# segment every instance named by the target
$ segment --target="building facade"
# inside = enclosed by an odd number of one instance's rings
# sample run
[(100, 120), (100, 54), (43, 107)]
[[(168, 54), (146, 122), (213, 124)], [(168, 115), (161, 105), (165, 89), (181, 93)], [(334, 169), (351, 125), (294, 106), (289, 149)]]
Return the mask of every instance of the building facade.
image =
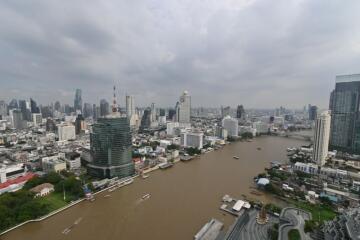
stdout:
[(316, 119), (314, 135), (314, 144), (313, 159), (319, 166), (323, 166), (325, 163), (328, 153), (329, 140), (330, 136), (330, 132), (331, 116), (329, 112), (325, 111)]
[(188, 93), (187, 91), (184, 91), (179, 101), (176, 106), (176, 120), (181, 123), (190, 123), (191, 111), (191, 97)]
[(233, 137), (237, 137), (238, 135), (239, 130), (238, 125), (238, 120), (230, 117), (231, 116), (226, 116), (222, 121), (222, 127), (227, 130), (228, 136)]
[(203, 148), (203, 142), (204, 134), (201, 132), (184, 132), (180, 134), (181, 138), (181, 145), (185, 147), (191, 147), (201, 149)]
[(127, 118), (119, 117), (115, 117), (111, 118), (99, 118), (97, 123), (94, 124), (90, 136), (92, 163), (88, 165), (88, 173), (93, 176), (101, 178), (110, 178), (117, 177), (122, 178), (134, 175), (135, 171), (134, 164), (132, 160), (132, 148), (131, 135), (129, 123)]

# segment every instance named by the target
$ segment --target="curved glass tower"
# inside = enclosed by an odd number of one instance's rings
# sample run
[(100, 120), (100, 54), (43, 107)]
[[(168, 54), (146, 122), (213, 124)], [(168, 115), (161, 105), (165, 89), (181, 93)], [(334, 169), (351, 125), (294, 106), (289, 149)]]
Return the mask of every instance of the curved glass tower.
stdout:
[(97, 123), (94, 124), (92, 128), (92, 132), (90, 136), (91, 148), (91, 154), (93, 161), (92, 163), (88, 165), (88, 173), (93, 176), (101, 178), (110, 178), (117, 177), (122, 178), (134, 175), (135, 171), (132, 159), (131, 139), (131, 135), (129, 123), (127, 117), (114, 117), (112, 118), (99, 118)]

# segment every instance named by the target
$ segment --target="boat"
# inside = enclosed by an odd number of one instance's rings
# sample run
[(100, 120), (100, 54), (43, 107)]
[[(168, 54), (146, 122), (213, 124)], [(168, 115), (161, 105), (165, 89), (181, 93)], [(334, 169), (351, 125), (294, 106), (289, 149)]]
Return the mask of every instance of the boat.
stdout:
[(111, 196), (111, 195), (105, 195), (104, 198), (112, 197)]
[(142, 179), (145, 179), (149, 177), (149, 175), (147, 175), (143, 174), (142, 177)]
[(233, 156), (234, 159), (239, 159), (239, 157), (237, 156)]
[(147, 199), (151, 197), (151, 194), (147, 193), (149, 194), (145, 194), (142, 198), (143, 200)]
[(261, 147), (258, 147), (257, 150), (261, 150)]

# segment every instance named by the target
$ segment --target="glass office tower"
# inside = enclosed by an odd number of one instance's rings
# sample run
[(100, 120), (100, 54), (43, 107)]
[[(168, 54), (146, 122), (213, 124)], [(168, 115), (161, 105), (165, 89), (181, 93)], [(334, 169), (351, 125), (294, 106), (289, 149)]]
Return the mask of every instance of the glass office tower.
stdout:
[(360, 105), (360, 74), (354, 74), (352, 75), (341, 75), (336, 77), (336, 83), (335, 90), (331, 94), (330, 100), (331, 120), (331, 124), (330, 147), (337, 150), (356, 153), (360, 153), (360, 113), (359, 109)]
[(117, 177), (122, 178), (134, 175), (135, 171), (132, 159), (132, 148), (131, 135), (129, 123), (127, 117), (115, 117), (111, 118), (99, 118), (97, 123), (93, 124), (92, 132), (90, 136), (91, 146), (91, 154), (93, 161), (92, 163), (88, 165), (88, 173), (93, 176), (100, 178), (110, 178)]

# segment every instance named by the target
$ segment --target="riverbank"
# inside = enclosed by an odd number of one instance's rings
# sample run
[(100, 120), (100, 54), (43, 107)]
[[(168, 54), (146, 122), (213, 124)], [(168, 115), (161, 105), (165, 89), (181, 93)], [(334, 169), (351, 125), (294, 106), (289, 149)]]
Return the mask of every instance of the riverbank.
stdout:
[[(233, 216), (224, 216), (219, 209), (219, 202), (224, 194), (230, 194), (236, 198), (242, 199), (244, 194), (251, 197), (254, 176), (265, 168), (273, 161), (285, 162), (287, 160), (285, 152), (287, 147), (299, 146), (303, 145), (305, 141), (267, 136), (256, 138), (253, 142), (235, 142), (217, 151), (213, 151), (189, 162), (179, 162), (172, 168), (160, 171), (153, 171), (148, 178), (144, 179), (139, 178), (129, 187), (111, 193), (111, 198), (98, 197), (96, 201), (90, 204), (85, 202), (77, 204), (69, 211), (64, 211), (40, 222), (31, 222), (0, 237), (5, 240), (18, 240), (26, 238), (28, 240), (44, 240), (51, 236), (52, 240), (64, 239), (63, 230), (81, 216), (82, 220), (65, 238), (70, 240), (123, 239), (140, 239), (145, 238), (150, 240), (167, 239), (181, 240), (186, 239), (192, 239), (194, 235), (203, 224), (213, 217), (223, 222), (226, 228), (233, 223)], [(276, 201), (270, 196), (253, 196), (264, 203)], [(141, 197), (150, 192), (152, 197), (145, 201), (141, 201)], [(233, 156), (240, 156), (238, 160), (233, 159)]]

